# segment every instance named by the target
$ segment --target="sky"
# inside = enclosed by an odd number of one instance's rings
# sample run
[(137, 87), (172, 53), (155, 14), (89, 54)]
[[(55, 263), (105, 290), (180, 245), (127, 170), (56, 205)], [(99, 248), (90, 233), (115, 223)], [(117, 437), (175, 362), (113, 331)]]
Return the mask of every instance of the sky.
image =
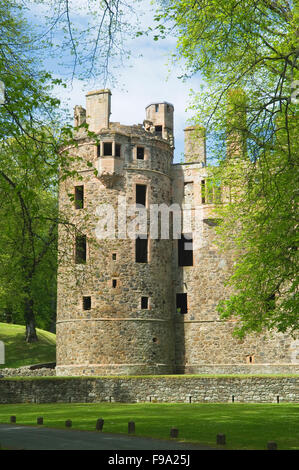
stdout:
[[(175, 68), (169, 66), (170, 55), (175, 47), (175, 38), (168, 38), (164, 40), (154, 41), (152, 37), (142, 36), (126, 42), (126, 46), (131, 52), (131, 57), (123, 66), (119, 65), (116, 72), (118, 84), (112, 86), (108, 83), (112, 93), (111, 120), (127, 125), (142, 123), (145, 118), (145, 108), (150, 103), (167, 101), (174, 105), (175, 162), (182, 161), (184, 149), (184, 134), (183, 129), (191, 123), (187, 120), (192, 117), (192, 113), (186, 110), (190, 101), (190, 88), (197, 92), (201, 83), (200, 77), (193, 78), (184, 83), (177, 78), (182, 72), (182, 67), (178, 64)], [(103, 88), (103, 83), (93, 80), (81, 80), (74, 78), (72, 82), (68, 81), (66, 89), (58, 88), (54, 90), (72, 116), (74, 105), (81, 105), (85, 108), (85, 96), (88, 91)], [(140, 22), (141, 30), (153, 24), (153, 8), (148, 0), (142, 0), (138, 5), (139, 13), (138, 18)], [(87, 3), (85, 10), (84, 3), (89, 0), (71, 0), (71, 12), (79, 25), (87, 22)], [(63, 78), (59, 67), (49, 59), (48, 64), (55, 76)], [(42, 18), (44, 14), (43, 7), (33, 4), (30, 13), (34, 12), (37, 17)], [(81, 8), (79, 13), (75, 15), (75, 8), (78, 1)]]

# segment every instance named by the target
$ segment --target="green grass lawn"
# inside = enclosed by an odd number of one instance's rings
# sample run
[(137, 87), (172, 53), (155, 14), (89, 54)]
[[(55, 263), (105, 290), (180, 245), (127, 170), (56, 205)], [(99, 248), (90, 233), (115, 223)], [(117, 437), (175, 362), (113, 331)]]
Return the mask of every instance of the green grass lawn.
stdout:
[(44, 417), (44, 425), (48, 427), (64, 428), (65, 419), (72, 419), (74, 429), (94, 431), (97, 418), (104, 418), (104, 431), (112, 433), (127, 433), (129, 420), (135, 421), (137, 435), (165, 439), (169, 439), (170, 427), (177, 427), (179, 431), (179, 440), (199, 443), (215, 447), (217, 433), (226, 433), (227, 444), (226, 449), (265, 449), (268, 441), (276, 441), (279, 449), (299, 449), (299, 404), (154, 404), (138, 404), (100, 403), (98, 404), (26, 404), (0, 405), (0, 423), (8, 423), (11, 415), (17, 415), (17, 424), (30, 425), (36, 425), (36, 419), (39, 415)]
[(26, 343), (24, 339), (25, 335), (25, 326), (4, 323), (0, 323), (0, 340), (4, 342), (5, 346), (5, 359), (6, 363), (4, 365), (0, 365), (0, 369), (7, 367), (18, 367), (47, 362), (55, 362), (56, 358), (56, 336), (49, 332), (43, 330), (37, 329), (37, 333), (39, 341), (35, 343)]

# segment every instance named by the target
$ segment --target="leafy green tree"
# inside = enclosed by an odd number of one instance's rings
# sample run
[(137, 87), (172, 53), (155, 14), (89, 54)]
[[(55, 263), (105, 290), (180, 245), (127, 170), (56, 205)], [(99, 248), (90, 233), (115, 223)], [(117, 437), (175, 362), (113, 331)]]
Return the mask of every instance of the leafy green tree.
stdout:
[[(36, 316), (40, 319), (40, 326), (47, 324), (50, 313), (49, 298), (53, 305), (53, 289), (55, 289), (55, 269), (57, 261), (56, 243), (58, 218), (57, 209), (57, 196), (58, 170), (62, 164), (67, 174), (67, 157), (59, 151), (60, 147), (71, 135), (69, 128), (59, 130), (59, 101), (51, 96), (51, 87), (59, 82), (40, 70), (31, 53), (31, 38), (18, 3), (10, 0), (4, 0), (0, 7), (0, 28), (1, 36), (0, 61), (0, 79), (5, 88), (4, 102), (0, 107), (0, 182), (1, 204), (0, 266), (1, 276), (0, 301), (1, 306), (6, 313), (18, 312), (18, 321), (26, 323), (26, 341), (31, 342), (37, 340), (35, 328)], [(44, 320), (41, 314), (44, 310)]]
[(253, 0), (249, 1), (227, 0), (168, 0), (157, 2), (160, 6), (156, 16), (156, 39), (171, 33), (177, 37), (177, 50), (172, 54), (175, 61), (181, 60), (184, 79), (199, 73), (205, 83), (200, 92), (194, 94), (193, 107), (197, 124), (204, 126), (211, 137), (211, 152), (218, 162), (217, 169), (211, 169), (211, 175), (226, 188), (226, 204), (218, 209), (218, 215), (223, 221), (218, 230), (220, 242), (223, 248), (235, 248), (237, 256), (234, 271), (229, 281), (235, 293), (218, 307), (224, 318), (236, 316), (241, 320), (236, 332), (241, 335), (266, 328), (295, 332), (299, 327), (298, 306), (298, 239), (296, 235), (297, 220), (298, 168), (298, 96), (299, 14), (298, 2), (283, 0)]

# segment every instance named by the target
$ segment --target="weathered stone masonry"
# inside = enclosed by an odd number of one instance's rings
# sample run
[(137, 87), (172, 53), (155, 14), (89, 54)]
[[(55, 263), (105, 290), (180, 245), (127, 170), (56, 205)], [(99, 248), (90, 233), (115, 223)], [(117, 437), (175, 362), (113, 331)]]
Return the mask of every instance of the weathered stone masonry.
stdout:
[[(58, 282), (57, 355), (57, 375), (129, 375), (187, 373), (250, 373), (257, 367), (258, 373), (290, 373), (299, 363), (298, 342), (282, 334), (252, 336), (241, 342), (231, 336), (234, 322), (220, 322), (216, 309), (217, 303), (229, 294), (224, 282), (232, 266), (232, 256), (220, 254), (215, 242), (215, 229), (211, 212), (214, 201), (202, 196), (207, 176), (204, 130), (198, 134), (192, 126), (185, 130), (185, 164), (173, 164), (173, 106), (167, 102), (150, 104), (146, 109), (146, 119), (142, 125), (126, 126), (110, 121), (111, 94), (108, 89), (88, 93), (86, 108), (75, 107), (75, 125), (88, 122), (90, 130), (97, 134), (99, 146), (82, 130), (76, 132), (77, 147), (68, 149), (70, 156), (82, 156), (82, 162), (73, 162), (82, 179), (76, 181), (69, 179), (61, 184), (59, 198), (60, 210), (70, 216), (86, 237), (86, 245), (83, 239), (84, 262), (76, 262), (76, 240), (70, 242), (64, 227), (60, 228), (60, 254), (62, 261), (59, 266)], [(120, 235), (117, 222), (115, 239), (98, 240), (94, 243), (98, 209), (109, 203), (117, 214), (120, 196), (127, 205), (136, 204), (140, 191), (148, 211), (151, 204), (179, 204), (185, 210), (197, 211), (197, 218), (191, 227), (193, 247), (192, 265), (178, 266), (179, 241), (171, 239), (147, 239), (147, 261), (135, 262), (135, 240)], [(68, 193), (82, 198), (80, 206), (69, 198)], [(190, 233), (190, 228), (182, 226), (182, 233)], [(128, 216), (126, 222), (130, 222), (133, 216)], [(86, 227), (85, 214), (89, 217)]]
[(74, 378), (69, 377), (24, 379), (1, 379), (0, 404), (19, 403), (47, 403), (64, 402), (83, 403), (116, 402), (125, 402), (130, 403), (141, 402), (200, 403), (220, 402), (225, 403), (243, 403), (277, 403), (290, 402), (299, 403), (299, 379), (292, 377), (233, 377), (227, 378), (220, 376), (216, 378), (183, 376), (178, 378), (161, 376), (153, 378), (106, 377), (101, 379), (96, 377)]

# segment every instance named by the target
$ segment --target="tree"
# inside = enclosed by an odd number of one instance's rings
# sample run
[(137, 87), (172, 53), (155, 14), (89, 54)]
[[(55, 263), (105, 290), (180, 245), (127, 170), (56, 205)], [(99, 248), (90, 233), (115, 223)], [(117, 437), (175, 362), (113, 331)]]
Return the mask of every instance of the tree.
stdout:
[(194, 94), (193, 108), (196, 114), (197, 123), (206, 127), (212, 138), (211, 150), (218, 161), (217, 169), (210, 169), (216, 179), (231, 190), (231, 198), (220, 208), (217, 216), (223, 218), (218, 230), (220, 243), (223, 248), (235, 248), (237, 255), (234, 271), (229, 282), (236, 292), (218, 307), (223, 317), (238, 316), (240, 321), (237, 331), (242, 336), (248, 332), (260, 331), (264, 328), (295, 332), (299, 328), (298, 307), (298, 286), (296, 278), (296, 269), (298, 265), (298, 240), (295, 235), (298, 222), (296, 216), (296, 199), (298, 184), (298, 104), (296, 88), (298, 81), (299, 30), (298, 25), (299, 11), (297, 2), (282, 0), (255, 0), (251, 1), (227, 0), (180, 0), (159, 2), (160, 9), (156, 16), (158, 36), (164, 36), (171, 31), (177, 38), (177, 49), (173, 57), (184, 61), (184, 80), (199, 72), (206, 82), (201, 93)]
[[(35, 328), (36, 312), (35, 304), (41, 303), (42, 296), (45, 308), (45, 297), (53, 298), (53, 283), (55, 285), (55, 268), (57, 261), (56, 243), (58, 219), (57, 208), (57, 198), (58, 170), (62, 164), (64, 168), (64, 177), (68, 172), (68, 157), (60, 152), (60, 146), (72, 136), (69, 128), (60, 128), (59, 101), (51, 96), (51, 86), (60, 82), (51, 79), (50, 75), (40, 70), (31, 55), (30, 35), (26, 30), (26, 23), (22, 18), (20, 9), (14, 1), (4, 0), (0, 7), (1, 19), (0, 26), (2, 41), (0, 52), (0, 79), (5, 85), (5, 100), (0, 109), (0, 183), (1, 205), (0, 267), (1, 275), (0, 303), (5, 308), (18, 311), (26, 325), (26, 341), (31, 342), (37, 340)], [(43, 284), (38, 286), (36, 280), (43, 278)]]

